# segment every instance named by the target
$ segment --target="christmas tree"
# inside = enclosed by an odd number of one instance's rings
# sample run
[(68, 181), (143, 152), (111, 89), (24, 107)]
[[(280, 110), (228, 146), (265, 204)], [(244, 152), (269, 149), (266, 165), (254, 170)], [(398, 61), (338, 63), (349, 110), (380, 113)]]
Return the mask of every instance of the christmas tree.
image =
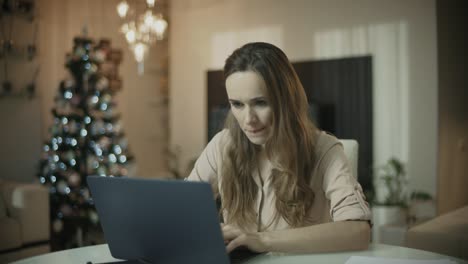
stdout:
[(44, 143), (38, 176), (41, 183), (50, 187), (51, 237), (53, 250), (82, 246), (88, 232), (99, 228), (99, 220), (89, 193), (86, 179), (88, 175), (115, 176), (122, 176), (127, 174), (126, 166), (132, 160), (122, 128), (119, 114), (114, 111), (116, 103), (113, 97), (120, 88), (121, 84), (118, 74), (118, 66), (121, 60), (122, 54), (119, 50), (112, 49), (109, 40), (102, 40), (96, 45), (90, 38), (75, 38), (72, 54), (67, 54), (66, 65), (71, 75), (61, 82), (55, 100), (55, 105), (52, 111), (54, 121), (50, 129), (50, 138)]

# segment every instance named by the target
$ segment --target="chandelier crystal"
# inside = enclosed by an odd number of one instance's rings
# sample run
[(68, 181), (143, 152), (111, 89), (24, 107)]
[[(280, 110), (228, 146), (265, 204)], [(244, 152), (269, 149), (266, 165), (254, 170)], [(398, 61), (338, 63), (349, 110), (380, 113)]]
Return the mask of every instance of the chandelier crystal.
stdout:
[(164, 39), (168, 24), (161, 13), (154, 13), (155, 0), (146, 0), (146, 7), (144, 13), (137, 15), (136, 8), (131, 8), (126, 0), (122, 0), (116, 7), (117, 13), (124, 23), (119, 30), (123, 33), (131, 51), (133, 52), (135, 59), (138, 63), (138, 70), (141, 75), (144, 70), (144, 58), (148, 55), (150, 46), (154, 44), (157, 41)]

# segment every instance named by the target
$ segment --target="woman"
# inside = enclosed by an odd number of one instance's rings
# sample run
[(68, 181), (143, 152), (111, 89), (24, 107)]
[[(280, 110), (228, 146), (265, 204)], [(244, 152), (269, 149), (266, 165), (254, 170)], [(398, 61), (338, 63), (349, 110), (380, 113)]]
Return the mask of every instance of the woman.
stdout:
[(279, 48), (267, 43), (249, 43), (234, 51), (226, 61), (224, 69), (226, 89), (231, 109), (226, 121), (226, 128), (212, 139), (196, 162), (188, 180), (210, 182), (216, 195), (220, 196), (225, 224), (221, 225), (228, 253), (241, 245), (255, 252), (268, 252), (310, 253), (367, 249), (370, 236), (370, 212), (360, 186), (352, 175), (342, 146), (336, 138), (318, 130), (308, 118), (308, 102), (303, 88), (293, 68), (285, 54)]

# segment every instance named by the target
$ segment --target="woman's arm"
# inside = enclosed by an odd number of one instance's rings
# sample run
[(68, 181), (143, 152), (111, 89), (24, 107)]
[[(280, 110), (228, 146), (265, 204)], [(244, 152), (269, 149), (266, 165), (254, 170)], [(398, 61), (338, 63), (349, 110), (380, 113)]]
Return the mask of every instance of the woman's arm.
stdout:
[(234, 249), (240, 246), (247, 246), (251, 251), (262, 252), (308, 253), (330, 252), (359, 250), (363, 250), (367, 249), (370, 241), (370, 224), (366, 221), (340, 221), (298, 228), (265, 232), (245, 233), (238, 229), (229, 225), (222, 226), (225, 241), (230, 241), (227, 245), (227, 251), (230, 252)]

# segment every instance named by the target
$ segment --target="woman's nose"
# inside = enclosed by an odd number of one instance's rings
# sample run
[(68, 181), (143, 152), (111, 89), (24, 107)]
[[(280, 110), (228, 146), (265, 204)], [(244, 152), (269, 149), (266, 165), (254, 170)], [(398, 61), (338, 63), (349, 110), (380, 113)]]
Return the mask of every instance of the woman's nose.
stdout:
[(251, 124), (257, 122), (257, 116), (255, 112), (251, 107), (247, 107), (246, 110), (245, 116), (245, 120), (246, 124)]

